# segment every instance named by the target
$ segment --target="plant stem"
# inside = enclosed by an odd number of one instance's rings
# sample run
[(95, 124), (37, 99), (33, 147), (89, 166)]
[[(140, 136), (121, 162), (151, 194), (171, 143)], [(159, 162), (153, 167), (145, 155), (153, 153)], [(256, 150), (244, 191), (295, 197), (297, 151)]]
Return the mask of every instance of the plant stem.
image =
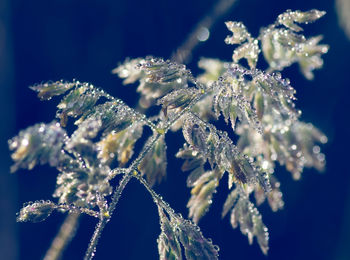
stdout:
[(205, 27), (209, 32), (217, 20), (231, 9), (233, 5), (237, 0), (219, 0), (216, 4), (211, 12), (202, 19), (196, 26), (193, 31), (192, 31), (184, 42), (176, 51), (172, 56), (171, 59), (179, 63), (185, 64), (188, 63), (191, 57), (191, 54), (196, 47), (200, 43), (199, 37), (200, 33)]
[(165, 209), (167, 213), (171, 216), (174, 216), (174, 212), (172, 208), (154, 191), (143, 177), (139, 174), (133, 177), (137, 178), (140, 182), (141, 182), (150, 194), (151, 194), (152, 198), (158, 207), (160, 206), (161, 208)]
[(66, 218), (60, 228), (60, 229), (58, 233), (52, 242), (50, 247), (46, 253), (44, 258), (42, 259), (47, 260), (55, 260), (60, 259), (64, 250), (69, 243), (75, 235), (79, 222), (80, 213), (74, 212), (76, 213), (70, 213)]
[(108, 211), (108, 215), (103, 215), (101, 216), (99, 221), (96, 226), (94, 233), (91, 239), (87, 250), (84, 258), (85, 260), (89, 260), (93, 258), (99, 238), (105, 226), (108, 222), (117, 204), (126, 185), (129, 181), (131, 179), (131, 175), (126, 173), (120, 181), (114, 192), (110, 206)]

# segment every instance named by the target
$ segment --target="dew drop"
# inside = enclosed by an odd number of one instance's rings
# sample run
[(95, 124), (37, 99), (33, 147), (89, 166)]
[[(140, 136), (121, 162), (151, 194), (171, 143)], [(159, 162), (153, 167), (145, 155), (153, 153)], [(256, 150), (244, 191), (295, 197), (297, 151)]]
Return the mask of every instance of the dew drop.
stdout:
[(198, 35), (197, 33), (197, 38), (198, 40), (203, 42), (208, 40), (208, 39), (210, 35), (210, 33), (207, 27), (201, 27), (199, 30)]

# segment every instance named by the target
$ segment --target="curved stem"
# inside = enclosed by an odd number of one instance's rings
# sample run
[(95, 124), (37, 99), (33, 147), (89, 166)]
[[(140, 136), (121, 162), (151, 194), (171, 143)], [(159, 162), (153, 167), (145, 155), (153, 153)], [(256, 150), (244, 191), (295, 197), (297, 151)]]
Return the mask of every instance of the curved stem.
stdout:
[(58, 233), (52, 242), (50, 247), (46, 253), (43, 259), (44, 260), (56, 260), (61, 258), (63, 252), (66, 247), (70, 242), (75, 235), (78, 227), (79, 221), (80, 213), (70, 213), (66, 218), (61, 226), (59, 231)]
[(152, 198), (158, 207), (159, 209), (159, 206), (164, 209), (166, 210), (166, 211), (170, 216), (174, 216), (173, 213), (174, 212), (172, 208), (154, 191), (143, 177), (139, 174), (138, 175), (134, 175), (134, 177), (138, 179), (144, 186), (148, 191), (151, 194)]

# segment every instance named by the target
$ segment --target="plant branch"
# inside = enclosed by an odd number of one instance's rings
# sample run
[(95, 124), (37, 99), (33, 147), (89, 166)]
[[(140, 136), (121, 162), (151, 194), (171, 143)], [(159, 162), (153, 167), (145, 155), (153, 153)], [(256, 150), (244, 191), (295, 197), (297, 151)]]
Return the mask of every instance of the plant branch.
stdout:
[(120, 181), (119, 184), (115, 189), (110, 206), (108, 211), (103, 214), (101, 214), (100, 219), (96, 226), (94, 233), (91, 239), (87, 250), (84, 258), (85, 260), (89, 260), (93, 258), (99, 238), (105, 226), (108, 222), (117, 204), (126, 185), (129, 181), (131, 179), (131, 175), (126, 173)]
[(137, 178), (144, 186), (148, 191), (151, 194), (152, 198), (158, 207), (161, 206), (164, 210), (165, 208), (166, 212), (170, 215), (173, 215), (174, 211), (169, 205), (169, 204), (164, 201), (149, 185), (146, 180), (142, 177), (140, 173), (136, 175), (133, 175), (133, 177)]
[(80, 215), (81, 214), (76, 212), (74, 213), (70, 213), (66, 218), (61, 226), (59, 231), (58, 233), (52, 242), (50, 247), (46, 253), (43, 259), (46, 260), (56, 260), (61, 258), (63, 252), (67, 245), (68, 245), (75, 235), (78, 227)]

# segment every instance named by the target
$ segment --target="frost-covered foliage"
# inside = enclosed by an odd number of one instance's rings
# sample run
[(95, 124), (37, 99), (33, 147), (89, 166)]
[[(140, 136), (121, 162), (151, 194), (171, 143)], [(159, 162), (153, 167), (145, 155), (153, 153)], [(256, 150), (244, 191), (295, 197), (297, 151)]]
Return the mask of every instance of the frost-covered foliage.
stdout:
[[(15, 171), (21, 168), (31, 169), (38, 164), (47, 164), (58, 169), (56, 190), (53, 195), (59, 202), (45, 201), (30, 202), (23, 207), (18, 216), (18, 221), (43, 221), (55, 210), (84, 213), (97, 217), (99, 221), (85, 257), (90, 260), (93, 256), (99, 236), (110, 218), (124, 188), (131, 178), (136, 178), (150, 193), (158, 208), (161, 230), (158, 242), (160, 259), (218, 259), (218, 247), (203, 236), (197, 224), (209, 209), (219, 185), (227, 179), (230, 192), (223, 206), (222, 218), (230, 212), (230, 220), (233, 228), (239, 227), (251, 244), (255, 237), (263, 253), (267, 255), (269, 234), (257, 207), (266, 200), (274, 212), (284, 207), (280, 185), (275, 174), (276, 164), (284, 165), (295, 179), (299, 179), (304, 167), (324, 168), (325, 160), (318, 144), (327, 142), (327, 138), (311, 124), (300, 121), (300, 111), (295, 108), (295, 91), (288, 79), (283, 79), (280, 71), (294, 63), (298, 63), (302, 72), (307, 79), (313, 78), (313, 71), (322, 66), (321, 55), (327, 52), (328, 46), (320, 44), (321, 36), (307, 38), (299, 32), (303, 30), (298, 24), (313, 22), (325, 14), (313, 9), (309, 12), (287, 11), (279, 16), (274, 24), (262, 29), (255, 39), (241, 22), (227, 22), (226, 26), (233, 33), (225, 39), (225, 43), (238, 45), (233, 52), (232, 62), (204, 58), (199, 61), (199, 67), (205, 70), (196, 79), (185, 66), (151, 57), (127, 60), (112, 71), (125, 80), (123, 84), (138, 83), (137, 91), (141, 94), (139, 105), (145, 111), (151, 107), (157, 106), (159, 113), (149, 118), (99, 89), (87, 83), (58, 81), (31, 86), (41, 99), (48, 100), (55, 96), (66, 94), (58, 105), (57, 120), (47, 124), (41, 123), (23, 130), (9, 142), (14, 164), (10, 170)], [(187, 204), (192, 222), (175, 213), (163, 199), (153, 191), (152, 186), (162, 181), (166, 174), (167, 160), (165, 135), (169, 130), (176, 131), (181, 129), (185, 143), (175, 156), (184, 160), (182, 170), (189, 173), (186, 185), (191, 188), (191, 196)], [(231, 138), (232, 134), (219, 130), (216, 121), (222, 119), (231, 126), (233, 133), (239, 138), (236, 143)], [(269, 67), (264, 70), (256, 68), (261, 52)], [(73, 118), (75, 127), (70, 136), (65, 129), (69, 119)], [(146, 141), (142, 138), (144, 128), (149, 128), (153, 133)], [(137, 140), (144, 141), (144, 147), (139, 151), (134, 151)], [(122, 175), (122, 179), (116, 187), (111, 184), (111, 180)]]

